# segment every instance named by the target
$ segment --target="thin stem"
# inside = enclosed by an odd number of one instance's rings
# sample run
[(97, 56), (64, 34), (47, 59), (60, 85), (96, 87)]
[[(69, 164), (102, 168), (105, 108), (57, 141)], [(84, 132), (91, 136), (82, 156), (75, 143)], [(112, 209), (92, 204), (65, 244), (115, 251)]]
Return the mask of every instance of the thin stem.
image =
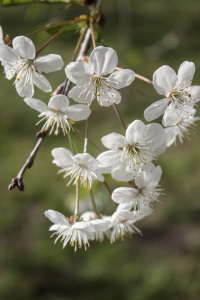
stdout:
[(75, 21), (69, 25), (65, 27), (61, 30), (58, 32), (52, 37), (39, 49), (38, 50), (36, 53), (35, 57), (37, 57), (38, 54), (50, 43), (57, 37), (61, 34), (67, 29), (71, 27), (75, 24), (79, 22), (80, 22), (80, 20), (76, 20), (78, 21)]
[[(147, 78), (138, 74), (135, 73), (135, 77), (150, 84), (153, 84), (153, 82)], [(123, 68), (117, 67), (114, 69), (119, 70), (123, 70)]]
[(98, 218), (102, 218), (101, 217), (98, 212), (97, 209), (95, 202), (94, 197), (92, 190), (90, 190), (91, 201), (92, 203), (94, 213), (95, 213)]
[(116, 202), (113, 201), (111, 195), (112, 197), (112, 193), (108, 184), (106, 181), (107, 180), (104, 180), (104, 184), (109, 194), (113, 204), (115, 208), (116, 211), (118, 204), (117, 206)]
[(79, 212), (79, 181), (77, 181), (76, 184), (76, 200), (75, 211), (74, 215), (75, 213), (75, 221), (77, 216), (78, 216)]
[[(88, 138), (88, 143), (89, 143), (100, 153), (103, 151), (93, 142)], [(79, 137), (84, 138), (85, 138), (85, 137), (81, 131), (76, 128), (74, 130), (76, 131), (79, 136)]]
[(116, 114), (120, 122), (123, 127), (123, 128), (126, 133), (126, 127), (124, 122), (122, 118), (116, 105), (114, 104), (116, 103), (113, 103), (113, 107)]
[(88, 137), (88, 118), (86, 121), (85, 135), (84, 146), (84, 153), (87, 153)]
[(86, 32), (87, 27), (81, 32), (83, 33), (81, 33), (76, 46), (72, 57), (72, 61), (74, 61), (75, 58), (78, 50), (83, 39)]
[(39, 139), (34, 148), (27, 159), (25, 163), (15, 178), (12, 179), (11, 183), (8, 187), (8, 190), (12, 190), (17, 186), (20, 191), (24, 191), (23, 177), (27, 169), (29, 169), (32, 167), (33, 163), (38, 151), (40, 148), (44, 140), (48, 133), (48, 131), (42, 131), (37, 134), (37, 137), (39, 137)]
[(90, 28), (93, 45), (93, 47), (96, 48), (96, 43), (94, 31), (93, 22), (91, 18), (90, 20)]
[(25, 35), (27, 37), (28, 37), (41, 32), (51, 28), (52, 27), (46, 26), (44, 27), (39, 29)]
[(74, 149), (71, 137), (70, 133), (67, 134), (70, 146), (71, 151), (74, 156)]
[(142, 76), (135, 73), (135, 77), (150, 84), (153, 84), (153, 82), (147, 78)]

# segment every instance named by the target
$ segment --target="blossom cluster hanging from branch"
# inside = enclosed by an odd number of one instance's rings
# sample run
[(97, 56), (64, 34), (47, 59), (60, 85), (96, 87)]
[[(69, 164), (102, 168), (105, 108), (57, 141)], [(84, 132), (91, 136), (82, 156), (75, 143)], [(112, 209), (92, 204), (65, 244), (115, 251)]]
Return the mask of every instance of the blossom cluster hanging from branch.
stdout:
[[(194, 63), (186, 61), (181, 64), (177, 75), (171, 67), (164, 65), (154, 72), (152, 81), (140, 75), (129, 69), (122, 69), (118, 67), (118, 59), (116, 51), (110, 47), (97, 46), (95, 26), (101, 24), (103, 16), (100, 10), (100, 1), (75, 1), (79, 4), (88, 5), (90, 12), (88, 16), (81, 16), (72, 20), (50, 26), (45, 27), (25, 36), (18, 36), (11, 40), (0, 31), (0, 60), (5, 72), (5, 77), (9, 80), (14, 80), (14, 85), (18, 94), (29, 107), (39, 112), (40, 121), (36, 124), (44, 123), (37, 135), (39, 140), (22, 168), (9, 186), (9, 191), (17, 187), (20, 191), (24, 190), (23, 177), (27, 169), (31, 167), (39, 149), (43, 141), (48, 135), (61, 133), (69, 139), (70, 149), (62, 148), (52, 149), (53, 163), (59, 168), (58, 173), (62, 173), (67, 185), (74, 184), (75, 190), (74, 213), (67, 217), (62, 213), (52, 210), (45, 211), (45, 215), (53, 224), (49, 229), (57, 235), (55, 242), (61, 238), (64, 247), (69, 243), (76, 251), (78, 247), (86, 250), (92, 240), (103, 241), (106, 236), (112, 243), (120, 238), (142, 232), (135, 226), (136, 222), (148, 216), (154, 212), (155, 204), (164, 193), (164, 189), (159, 184), (162, 174), (162, 167), (154, 164), (167, 148), (176, 143), (178, 138), (181, 144), (186, 139), (190, 140), (198, 119), (195, 107), (200, 100), (200, 86), (191, 86), (192, 81), (195, 71)], [(162, 124), (155, 123), (145, 124), (140, 120), (134, 120), (127, 126), (116, 106), (122, 101), (121, 89), (134, 84), (135, 77), (152, 85), (159, 94), (165, 98), (155, 102), (145, 109), (144, 116), (148, 123), (163, 115)], [(34, 86), (45, 92), (52, 92), (51, 84), (44, 75), (53, 72), (61, 70), (65, 64), (60, 56), (56, 54), (51, 54), (39, 56), (40, 52), (60, 35), (69, 30), (79, 31), (80, 36), (71, 62), (65, 66), (66, 79), (52, 94), (48, 104), (34, 97)], [(124, 131), (124, 135), (114, 132), (106, 134), (101, 140), (107, 151), (99, 153), (94, 157), (89, 153), (88, 140), (88, 133), (89, 129), (88, 120), (92, 110), (92, 103), (95, 99), (104, 108), (112, 106), (117, 117)], [(109, 216), (97, 210), (93, 188), (95, 181), (99, 181), (106, 186), (110, 194), (110, 199), (114, 205), (114, 212)], [(85, 135), (82, 148), (76, 154), (73, 146), (73, 136), (76, 122), (86, 120)], [(80, 188), (86, 188), (90, 194), (93, 210), (79, 214)], [(33, 42), (28, 36), (41, 32), (42, 30), (53, 31), (53, 35), (40, 49), (36, 50)], [(104, 178), (104, 174), (110, 174), (116, 184), (128, 183), (129, 187), (118, 187), (112, 191)], [(88, 58), (87, 54), (92, 40), (93, 48)], [(95, 141), (90, 142), (95, 146)], [(72, 100), (76, 103), (71, 105)]]

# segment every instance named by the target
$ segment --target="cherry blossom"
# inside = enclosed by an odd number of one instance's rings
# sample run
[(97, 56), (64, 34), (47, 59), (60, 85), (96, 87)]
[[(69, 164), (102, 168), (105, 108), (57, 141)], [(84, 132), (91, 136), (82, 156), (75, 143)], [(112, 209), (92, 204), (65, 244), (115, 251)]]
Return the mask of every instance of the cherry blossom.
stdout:
[(141, 175), (135, 178), (135, 182), (136, 188), (128, 187), (123, 187), (117, 188), (113, 191), (112, 196), (113, 201), (119, 204), (118, 210), (126, 209), (124, 210), (130, 210), (133, 208), (135, 210), (145, 206), (152, 202), (159, 202), (158, 197), (163, 194), (163, 190), (158, 184), (161, 178), (162, 170), (160, 166), (155, 167), (152, 163), (151, 168), (152, 172), (141, 172)]
[(56, 95), (52, 97), (51, 96), (48, 106), (40, 100), (33, 98), (25, 98), (24, 101), (32, 108), (40, 112), (39, 117), (43, 118), (35, 125), (37, 125), (44, 120), (46, 120), (45, 124), (43, 125), (42, 130), (47, 130), (51, 127), (49, 134), (51, 134), (55, 128), (56, 136), (61, 128), (65, 136), (73, 128), (69, 120), (70, 119), (74, 121), (79, 121), (84, 120), (88, 118), (91, 112), (89, 108), (85, 105), (78, 104), (69, 106), (69, 99), (64, 95)]
[(177, 111), (174, 107), (173, 105), (170, 105), (168, 109), (166, 111), (163, 117), (163, 126), (167, 128), (165, 128), (166, 137), (166, 141), (167, 147), (170, 147), (174, 143), (177, 147), (177, 138), (179, 139), (180, 143), (184, 143), (184, 139), (191, 141), (191, 136), (195, 133), (195, 129), (197, 125), (196, 121), (200, 120), (200, 118), (199, 117), (195, 117), (196, 111), (196, 109), (192, 108), (188, 111), (186, 112), (184, 111), (180, 113), (177, 113)]
[(121, 181), (128, 181), (132, 180), (135, 176), (139, 175), (143, 170), (151, 171), (151, 164), (148, 164), (153, 160), (158, 159), (158, 155), (164, 152), (166, 148), (165, 135), (164, 128), (160, 125), (155, 123), (146, 125), (140, 120), (136, 120), (128, 126), (126, 132), (125, 137), (117, 133), (111, 133), (105, 136), (101, 139), (104, 146), (112, 150), (101, 153), (97, 158), (100, 162), (106, 166), (111, 166), (112, 168), (111, 174), (114, 179)]
[(89, 190), (90, 190), (93, 182), (93, 180), (98, 180), (103, 182), (104, 178), (99, 169), (99, 163), (90, 154), (86, 153), (79, 153), (74, 156), (73, 155), (68, 149), (62, 148), (56, 148), (52, 150), (52, 155), (54, 158), (53, 163), (62, 168), (62, 169), (58, 171), (58, 174), (64, 172), (65, 172), (63, 178), (70, 176), (71, 178), (67, 185), (68, 186), (72, 181), (74, 185), (80, 178), (80, 181), (81, 185)]
[(196, 103), (200, 101), (200, 86), (190, 86), (194, 75), (195, 70), (195, 66), (193, 62), (185, 61), (180, 65), (177, 76), (173, 69), (169, 66), (165, 65), (156, 70), (153, 76), (153, 85), (156, 90), (160, 95), (164, 95), (163, 99), (155, 102), (148, 107), (144, 112), (144, 116), (147, 121), (151, 121), (161, 116), (167, 109), (169, 104), (171, 103), (177, 111), (179, 113), (183, 111), (188, 112)]
[(42, 56), (35, 58), (36, 52), (35, 47), (31, 39), (27, 37), (23, 36), (19, 36), (14, 38), (12, 42), (13, 48), (10, 47), (0, 42), (0, 60), (3, 62), (6, 78), (10, 80), (15, 76), (16, 78), (14, 82), (16, 89), (18, 93), (21, 97), (32, 97), (34, 93), (34, 84), (40, 89), (46, 92), (50, 92), (52, 89), (50, 84), (48, 80), (41, 74), (42, 72), (47, 73), (53, 72), (59, 70), (63, 67), (64, 63), (62, 59), (59, 55), (53, 54)]
[(117, 90), (125, 87), (131, 84), (135, 78), (135, 74), (132, 70), (126, 69), (115, 71), (118, 61), (117, 55), (114, 49), (107, 47), (99, 46), (94, 49), (90, 55), (88, 63), (84, 62), (72, 62), (66, 66), (65, 70), (66, 74), (70, 81), (76, 84), (76, 86), (72, 88), (68, 94), (68, 96), (72, 98), (77, 102), (90, 104), (96, 97), (98, 102), (102, 106), (109, 106), (114, 103), (119, 104), (121, 100), (121, 94)]
[(94, 233), (95, 229), (91, 223), (89, 222), (78, 221), (78, 222), (71, 221), (71, 219), (66, 217), (62, 214), (56, 211), (52, 210), (45, 211), (45, 215), (54, 225), (51, 226), (49, 230), (51, 231), (55, 231), (56, 232), (52, 234), (52, 236), (56, 234), (57, 236), (55, 240), (55, 244), (59, 238), (62, 242), (63, 240), (63, 249), (69, 242), (72, 247), (74, 247), (75, 252), (77, 251), (77, 247), (81, 249), (83, 245), (85, 250), (90, 246), (89, 241), (90, 240), (94, 240)]

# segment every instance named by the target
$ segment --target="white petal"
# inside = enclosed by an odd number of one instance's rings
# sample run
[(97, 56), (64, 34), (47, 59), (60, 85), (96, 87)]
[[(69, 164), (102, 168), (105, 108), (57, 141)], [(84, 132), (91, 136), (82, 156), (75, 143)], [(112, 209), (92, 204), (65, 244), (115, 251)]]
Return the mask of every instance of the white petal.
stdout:
[(111, 174), (113, 178), (114, 179), (118, 181), (128, 182), (132, 180), (134, 177), (135, 176), (131, 173), (129, 173), (124, 169), (126, 169), (126, 165), (125, 163), (121, 164), (119, 161), (119, 163), (116, 167), (116, 165), (114, 166), (113, 164), (113, 170), (112, 168)]
[(78, 86), (87, 84), (90, 80), (90, 78), (92, 75), (89, 64), (85, 62), (72, 62), (66, 66), (65, 71), (66, 75), (70, 81), (74, 83), (80, 85)]
[(107, 166), (112, 166), (112, 167), (117, 165), (120, 161), (120, 158), (123, 152), (122, 150), (115, 151), (111, 150), (107, 151), (106, 151), (100, 154), (97, 158), (97, 160), (99, 160), (102, 165)]
[(127, 203), (134, 202), (134, 197), (135, 199), (138, 195), (138, 190), (134, 189), (136, 188), (131, 188), (121, 187), (120, 188), (116, 188), (113, 192), (111, 198), (117, 203)]
[(93, 72), (101, 76), (103, 76), (112, 73), (115, 69), (118, 63), (118, 60), (117, 55), (114, 49), (108, 47), (98, 46), (100, 47), (96, 47), (92, 52), (89, 59), (89, 65), (90, 65)]
[(192, 86), (188, 88), (187, 91), (191, 96), (191, 103), (190, 100), (186, 103), (188, 104), (186, 105), (191, 104), (191, 106), (195, 105), (193, 104), (199, 102), (200, 100), (200, 86)]
[(151, 104), (144, 112), (144, 117), (148, 122), (153, 120), (159, 117), (164, 113), (167, 108), (169, 101), (167, 98), (164, 98), (164, 99), (157, 101)]
[(143, 122), (139, 120), (135, 120), (135, 121), (131, 123), (128, 127), (126, 131), (126, 138), (129, 144), (132, 145), (136, 145), (134, 144), (139, 143), (143, 141), (144, 141), (146, 131), (146, 127), (144, 123)]
[(190, 62), (186, 61), (182, 63), (179, 68), (177, 78), (178, 76), (178, 85), (182, 85), (184, 82), (187, 86), (191, 85), (191, 82), (193, 78), (195, 71), (195, 66), (193, 62)]
[(73, 99), (75, 101), (81, 103), (86, 103), (84, 104), (91, 103), (95, 96), (93, 93), (93, 88), (90, 86), (84, 89), (84, 86), (75, 86), (69, 91), (68, 96), (68, 97)]
[(0, 44), (0, 60), (6, 61), (7, 62), (12, 63), (16, 61), (18, 57), (15, 53), (12, 48), (4, 44)]
[(44, 213), (47, 218), (53, 223), (63, 225), (68, 225), (69, 227), (69, 224), (65, 216), (62, 214), (56, 211), (52, 210), (47, 210), (49, 211), (45, 211), (45, 213)]
[(177, 130), (176, 132), (176, 127), (169, 127), (165, 129), (166, 139), (166, 143), (167, 147), (170, 147), (174, 142), (175, 144), (177, 133), (176, 135)]
[(59, 94), (60, 95), (56, 95), (50, 98), (48, 105), (48, 106), (51, 110), (60, 111), (64, 113), (68, 108), (69, 104), (69, 100), (67, 96)]
[(86, 167), (90, 170), (96, 170), (98, 167), (98, 163), (90, 154), (86, 153), (79, 153), (74, 156), (74, 161), (75, 161), (77, 165), (81, 165)]
[(101, 139), (102, 144), (106, 147), (113, 150), (117, 150), (120, 147), (125, 147), (127, 145), (127, 141), (126, 141), (125, 137), (117, 133), (111, 133), (105, 136)]
[(172, 91), (176, 85), (177, 77), (177, 76), (174, 70), (170, 67), (166, 65), (164, 65), (155, 71), (153, 77), (153, 85), (156, 90), (159, 94), (164, 95)]
[(48, 112), (49, 110), (48, 106), (42, 101), (34, 98), (24, 98), (24, 100), (28, 106), (29, 105), (32, 108), (42, 113), (44, 112)]
[(1, 25), (0, 27), (0, 43), (4, 43), (3, 38), (3, 31)]
[(120, 210), (116, 212), (112, 215), (111, 222), (113, 227), (114, 226), (118, 223), (121, 222), (128, 220), (135, 220), (135, 221), (137, 220), (134, 214), (132, 214), (134, 213), (127, 210)]
[(120, 203), (117, 208), (117, 211), (124, 210), (129, 210), (129, 211), (133, 208), (134, 204), (134, 202), (129, 202), (131, 203)]
[(108, 78), (108, 84), (109, 84), (113, 87), (117, 89), (120, 89), (130, 85), (134, 80), (135, 78), (135, 74), (132, 70), (128, 69), (124, 69), (122, 70), (116, 71), (111, 74)]
[(96, 219), (89, 222), (94, 226), (94, 227), (96, 231), (105, 231), (109, 229), (110, 222), (107, 221), (102, 219)]
[(113, 103), (118, 104), (121, 102), (121, 94), (113, 88), (111, 89), (104, 84), (102, 89), (102, 87), (99, 88), (99, 95), (97, 96), (97, 100), (101, 106), (103, 106), (107, 107), (112, 105)]
[(15, 86), (17, 91), (20, 96), (24, 98), (25, 97), (32, 97), (34, 93), (34, 86), (32, 81), (29, 77), (29, 79), (26, 83), (25, 80), (26, 82), (26, 76), (22, 77), (18, 82), (16, 82)]
[(62, 167), (62, 168), (70, 166), (75, 164), (73, 160), (73, 156), (71, 152), (67, 149), (63, 148), (56, 148), (51, 151), (52, 155), (55, 159), (57, 166)]
[(79, 104), (75, 105), (73, 105), (69, 106), (65, 113), (66, 113), (69, 118), (74, 121), (79, 121), (87, 119), (91, 113), (91, 111), (89, 107), (85, 105)]
[(16, 71), (15, 67), (16, 69), (15, 65), (14, 65), (10, 63), (5, 62), (7, 61), (3, 61), (2, 64), (3, 65), (5, 74), (7, 79), (9, 80), (13, 78), (15, 75)]
[(91, 223), (92, 222), (75, 222), (71, 227), (72, 231), (74, 229), (78, 229), (82, 230), (86, 232), (94, 232), (96, 231), (94, 227)]
[(181, 119), (181, 114), (177, 112), (177, 110), (174, 106), (173, 104), (170, 104), (165, 112), (163, 116), (163, 118), (162, 122), (163, 126), (167, 127), (172, 125), (176, 125)]
[(35, 47), (31, 39), (27, 37), (23, 36), (19, 36), (15, 38), (14, 37), (12, 44), (13, 44), (13, 48), (16, 54), (23, 58), (30, 59), (34, 59), (35, 55)]
[(33, 66), (34, 65), (38, 72), (43, 72), (48, 73), (60, 70), (63, 67), (64, 63), (60, 55), (53, 54), (50, 54), (36, 58), (33, 62)]
[(38, 73), (36, 74), (38, 75), (33, 74), (33, 81), (34, 83), (37, 87), (45, 92), (51, 92), (52, 90), (51, 86), (49, 82), (46, 78), (46, 77)]
[(153, 123), (146, 126), (147, 131), (146, 132), (146, 137), (145, 141), (147, 142), (149, 147), (156, 150), (158, 155), (162, 153), (158, 153), (158, 147), (165, 143), (165, 134), (164, 129), (160, 124), (156, 123)]

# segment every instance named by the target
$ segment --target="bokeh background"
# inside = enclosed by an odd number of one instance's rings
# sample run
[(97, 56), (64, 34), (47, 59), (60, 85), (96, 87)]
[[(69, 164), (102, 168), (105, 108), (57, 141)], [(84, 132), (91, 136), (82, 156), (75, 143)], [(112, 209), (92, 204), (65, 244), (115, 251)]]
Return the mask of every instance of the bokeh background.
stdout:
[[(101, 244), (93, 243), (88, 251), (81, 250), (75, 253), (69, 245), (63, 251), (60, 243), (54, 245), (48, 231), (50, 223), (42, 213), (48, 209), (57, 210), (67, 215), (74, 210), (74, 188), (67, 189), (61, 175), (56, 175), (57, 167), (52, 164), (51, 150), (56, 147), (68, 147), (68, 140), (61, 135), (48, 137), (41, 148), (32, 168), (26, 172), (24, 179), (25, 191), (21, 192), (17, 189), (8, 192), (7, 187), (11, 180), (18, 172), (37, 140), (35, 134), (40, 128), (34, 126), (38, 119), (36, 111), (31, 110), (17, 94), (11, 82), (3, 78), (3, 68), (0, 81), (1, 138), (0, 157), (1, 172), (0, 229), (0, 300), (89, 300), (98, 299), (141, 300), (200, 300), (200, 160), (199, 156), (200, 146), (200, 132), (199, 127), (192, 141), (169, 149), (159, 160), (163, 170), (162, 186), (166, 189), (166, 195), (157, 206), (155, 213), (137, 224), (143, 232), (143, 237), (138, 236), (111, 244), (107, 241)], [(180, 64), (186, 60), (195, 62), (196, 68), (194, 84), (200, 84), (200, 2), (195, 0), (154, 0), (148, 1), (118, 0), (102, 1), (102, 10), (107, 22), (101, 36), (103, 45), (115, 48), (119, 57), (119, 66), (133, 69), (135, 72), (151, 79), (154, 71), (163, 64), (168, 64), (177, 71)], [(75, 7), (65, 10), (62, 4), (51, 5), (35, 4), (9, 7), (0, 7), (0, 22), (5, 34), (9, 34), (12, 39), (17, 35), (24, 35), (51, 22), (70, 19), (81, 14), (87, 13), (87, 9)], [(119, 108), (127, 125), (135, 119), (144, 120), (143, 112), (150, 102), (161, 99), (152, 87), (136, 79), (132, 87), (123, 91), (124, 96)], [(124, 133), (111, 107), (103, 109), (93, 103), (91, 107), (93, 112), (89, 122), (89, 137), (103, 149), (99, 138), (113, 131)], [(78, 36), (68, 38), (59, 38), (40, 54), (56, 53), (61, 55), (66, 64), (70, 62)], [(112, 207), (106, 189), (99, 184), (95, 184), (95, 196), (98, 208), (103, 213), (112, 213)], [(63, 81), (65, 75), (64, 70), (47, 76), (54, 88)], [(41, 33), (32, 38), (38, 48), (50, 37), (47, 33)], [(91, 206), (88, 201), (88, 193), (82, 192), (81, 209), (86, 209)], [(47, 102), (50, 95), (37, 91), (34, 96)], [(76, 136), (75, 139), (80, 152), (82, 148), (82, 138)], [(112, 190), (116, 187), (116, 182), (107, 177)], [(77, 126), (83, 132), (85, 122), (80, 122)], [(97, 155), (96, 149), (90, 147), (91, 154)]]

